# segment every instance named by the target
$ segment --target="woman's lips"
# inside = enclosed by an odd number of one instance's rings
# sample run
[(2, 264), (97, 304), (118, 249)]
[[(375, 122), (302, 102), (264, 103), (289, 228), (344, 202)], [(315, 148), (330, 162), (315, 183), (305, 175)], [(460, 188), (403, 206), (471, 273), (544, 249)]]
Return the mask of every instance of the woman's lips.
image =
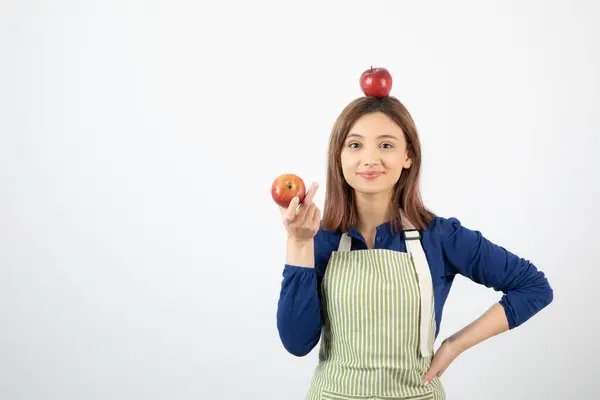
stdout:
[(368, 180), (372, 180), (376, 179), (382, 175), (384, 173), (380, 172), (365, 172), (363, 173), (359, 173), (360, 176)]

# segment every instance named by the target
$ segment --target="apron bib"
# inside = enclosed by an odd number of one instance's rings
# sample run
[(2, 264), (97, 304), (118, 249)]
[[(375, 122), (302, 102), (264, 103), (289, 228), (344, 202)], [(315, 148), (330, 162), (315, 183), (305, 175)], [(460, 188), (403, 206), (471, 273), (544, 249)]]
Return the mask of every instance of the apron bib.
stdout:
[(332, 252), (321, 286), (323, 317), (323, 325), (318, 362), (306, 400), (409, 400), (445, 400), (445, 394), (439, 378), (434, 378), (429, 385), (425, 385), (423, 378), (431, 363), (436, 327), (433, 305), (433, 292), (429, 267), (420, 242), (420, 233), (404, 218), (404, 224), (410, 228), (402, 232), (407, 245), (407, 253), (383, 249), (351, 250), (351, 239), (347, 233), (343, 234), (337, 251)]

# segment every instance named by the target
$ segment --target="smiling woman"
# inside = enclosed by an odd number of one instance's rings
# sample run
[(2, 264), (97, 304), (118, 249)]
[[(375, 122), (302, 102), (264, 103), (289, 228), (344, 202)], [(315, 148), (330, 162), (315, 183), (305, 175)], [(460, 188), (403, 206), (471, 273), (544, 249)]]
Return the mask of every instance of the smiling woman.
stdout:
[[(425, 228), (429, 220), (433, 215), (421, 202), (419, 194), (419, 182), (421, 162), (420, 142), (415, 124), (407, 109), (396, 98), (388, 96), (383, 98), (369, 97), (361, 97), (350, 103), (342, 112), (332, 130), (328, 158), (327, 184), (328, 190), (326, 198), (322, 226), (325, 230), (347, 230), (360, 223), (357, 218), (365, 204), (365, 195), (369, 195), (368, 205), (390, 215), (394, 229), (399, 230), (401, 226), (399, 218), (401, 208), (418, 228)], [(365, 178), (374, 178), (368, 174), (374, 172), (382, 175), (373, 181)]]
[[(331, 134), (328, 154), (327, 189), (323, 219), (313, 200), (317, 186), (312, 185), (299, 208), (296, 201), (281, 211), (288, 234), (287, 251), (277, 315), (277, 324), (282, 343), (289, 352), (297, 356), (307, 355), (321, 339), (319, 359), (307, 396), (308, 400), (374, 398), (426, 400), (442, 400), (447, 398), (439, 377), (458, 355), (483, 340), (521, 325), (553, 300), (553, 291), (544, 274), (529, 262), (484, 238), (481, 233), (464, 227), (458, 219), (436, 216), (423, 205), (419, 191), (421, 152), (417, 129), (408, 111), (397, 98), (387, 97), (363, 97), (351, 102), (338, 117)], [(502, 298), (473, 323), (445, 339), (434, 355), (434, 344), (440, 329), (443, 308), (456, 274), (465, 276), (477, 283), (503, 292)]]

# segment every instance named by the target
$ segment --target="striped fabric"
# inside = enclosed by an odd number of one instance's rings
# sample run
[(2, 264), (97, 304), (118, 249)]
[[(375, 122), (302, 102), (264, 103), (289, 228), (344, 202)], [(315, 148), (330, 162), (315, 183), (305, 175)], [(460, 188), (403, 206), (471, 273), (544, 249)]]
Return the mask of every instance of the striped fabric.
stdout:
[(318, 362), (306, 400), (322, 400), (377, 399), (445, 400), (445, 394), (440, 381), (436, 378), (428, 385), (424, 384), (423, 377), (428, 369), (432, 359), (436, 318), (431, 313), (428, 338), (429, 356), (423, 357), (419, 349), (420, 337), (420, 301), (419, 283), (411, 254), (384, 249), (371, 249), (333, 252), (326, 270), (321, 289), (324, 321)]

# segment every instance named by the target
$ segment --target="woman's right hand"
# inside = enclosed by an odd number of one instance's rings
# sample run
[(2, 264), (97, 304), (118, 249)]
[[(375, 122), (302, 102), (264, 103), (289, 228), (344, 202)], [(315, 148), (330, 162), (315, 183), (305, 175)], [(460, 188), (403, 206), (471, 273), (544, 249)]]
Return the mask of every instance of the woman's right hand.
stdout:
[(289, 238), (299, 242), (309, 241), (314, 238), (320, 227), (321, 213), (319, 209), (313, 202), (316, 191), (318, 187), (318, 183), (313, 183), (309, 189), (302, 203), (298, 209), (299, 199), (296, 197), (292, 200), (287, 208), (279, 207)]

